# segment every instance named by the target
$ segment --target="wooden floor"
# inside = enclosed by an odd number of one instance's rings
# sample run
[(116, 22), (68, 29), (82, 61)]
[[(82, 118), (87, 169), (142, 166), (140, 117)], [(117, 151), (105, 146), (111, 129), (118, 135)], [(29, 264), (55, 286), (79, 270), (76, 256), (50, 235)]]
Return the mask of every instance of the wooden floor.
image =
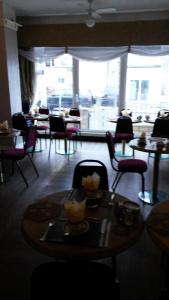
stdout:
[[(72, 155), (69, 160), (65, 157), (54, 153), (54, 148), (52, 148), (50, 161), (48, 158), (48, 149), (45, 149), (41, 152), (36, 152), (34, 156), (34, 160), (41, 176), (37, 179), (33, 170), (26, 160), (22, 163), (26, 168), (25, 174), (29, 182), (29, 188), (26, 188), (20, 174), (16, 171), (14, 176), (10, 177), (8, 172), (8, 181), (0, 185), (0, 237), (1, 241), (0, 252), (0, 299), (9, 299), (26, 300), (30, 299), (30, 294), (29, 281), (32, 270), (41, 263), (52, 260), (33, 249), (23, 239), (20, 229), (20, 224), (22, 217), (24, 211), (29, 204), (34, 203), (39, 199), (48, 194), (70, 188), (72, 183), (72, 176), (74, 167), (77, 162), (83, 159), (98, 159), (104, 162), (108, 170), (110, 187), (115, 174), (112, 170), (109, 159), (106, 143), (83, 142), (81, 147), (79, 142), (76, 154)], [(121, 300), (158, 300), (162, 284), (162, 273), (160, 264), (161, 252), (151, 241), (145, 232), (139, 241), (127, 251), (124, 252), (117, 256), (118, 276), (120, 282), (121, 296)], [(151, 206), (140, 203), (137, 195), (140, 190), (141, 184), (141, 180), (139, 175), (131, 174), (126, 174), (121, 180), (116, 192), (121, 194), (136, 202), (141, 204), (145, 218), (151, 209)], [(165, 160), (160, 162), (160, 170), (159, 189), (169, 193), (169, 160)], [(153, 160), (151, 157), (148, 171), (146, 175), (146, 188), (150, 188), (151, 184)], [(136, 152), (136, 157), (147, 159), (147, 155)]]

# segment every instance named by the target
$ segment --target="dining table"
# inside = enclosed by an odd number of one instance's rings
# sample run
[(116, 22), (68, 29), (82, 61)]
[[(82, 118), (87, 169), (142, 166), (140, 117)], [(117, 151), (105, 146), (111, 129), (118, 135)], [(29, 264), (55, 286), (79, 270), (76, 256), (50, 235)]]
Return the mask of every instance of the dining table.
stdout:
[(161, 293), (163, 297), (159, 299), (168, 299), (169, 297), (169, 198), (165, 201), (163, 201), (156, 204), (152, 209), (145, 221), (146, 225), (146, 229), (148, 233), (149, 236), (153, 242), (159, 249), (161, 252), (161, 268), (163, 272), (163, 276), (162, 277), (163, 281)]
[[(35, 121), (49, 121), (49, 115), (43, 114), (38, 114), (40, 113), (35, 114), (31, 114), (29, 113), (25, 115), (26, 119), (33, 119)], [(66, 124), (71, 123), (79, 124), (81, 121), (81, 117), (69, 115), (63, 115), (65, 114), (61, 115), (63, 117)], [(59, 114), (55, 114), (58, 115), (59, 117)]]
[(160, 158), (162, 154), (169, 154), (169, 140), (164, 138), (156, 137), (147, 137), (144, 142), (140, 141), (140, 139), (138, 138), (134, 139), (129, 142), (129, 146), (133, 149), (136, 150), (150, 154), (154, 154), (153, 174), (152, 179), (152, 189), (150, 190), (145, 191), (144, 194), (141, 192), (139, 192), (139, 199), (148, 204), (153, 205), (159, 201), (168, 199), (169, 197), (168, 193), (159, 190), (158, 186), (159, 182), (159, 175), (160, 169), (159, 171)]
[[(122, 210), (117, 211), (117, 207), (122, 209), (127, 202), (131, 206), (135, 204), (127, 198), (119, 194), (113, 194), (112, 192), (99, 190), (99, 197), (97, 194), (97, 201), (94, 206), (90, 205), (90, 197), (88, 198), (83, 190), (79, 189), (70, 189), (50, 194), (29, 205), (23, 214), (21, 222), (21, 228), (24, 239), (28, 242), (28, 244), (42, 254), (46, 255), (55, 259), (74, 260), (88, 260), (99, 259), (109, 257), (114, 257), (121, 252), (127, 249), (137, 242), (141, 236), (144, 228), (144, 223), (141, 211), (139, 211), (139, 215), (129, 224), (124, 222), (124, 218), (122, 218)], [(84, 196), (88, 202), (86, 202), (85, 218), (84, 221), (72, 229), (72, 225), (69, 221), (65, 213), (64, 205), (65, 201), (80, 201), (84, 200)]]
[[(30, 119), (34, 121), (34, 122), (35, 127), (38, 123), (39, 122), (49, 122), (49, 115), (36, 113), (37, 114), (31, 114), (29, 113), (25, 115), (26, 119)], [(68, 124), (78, 124), (80, 127), (81, 121), (81, 117), (69, 115), (62, 114), (64, 115), (61, 115), (67, 127)], [(57, 153), (63, 155), (70, 155), (75, 153), (74, 147), (70, 147), (69, 150), (67, 144), (67, 139), (64, 139), (64, 146), (59, 149), (57, 149)], [(56, 112), (56, 115), (59, 116), (60, 114)]]

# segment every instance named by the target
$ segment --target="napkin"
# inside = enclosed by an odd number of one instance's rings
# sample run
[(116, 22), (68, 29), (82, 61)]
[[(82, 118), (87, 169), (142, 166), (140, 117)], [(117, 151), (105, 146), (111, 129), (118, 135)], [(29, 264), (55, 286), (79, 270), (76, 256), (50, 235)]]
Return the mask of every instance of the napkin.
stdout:
[(100, 176), (95, 172), (91, 175), (86, 176), (88, 177), (82, 177), (82, 185), (86, 190), (93, 191), (98, 189), (99, 188), (100, 180)]
[(168, 116), (168, 112), (162, 111), (160, 111), (160, 117), (165, 118)]
[(0, 130), (8, 130), (9, 128), (8, 122), (6, 119), (4, 122), (0, 123)]
[(122, 113), (122, 116), (127, 116), (125, 117), (129, 116), (130, 112), (131, 114), (130, 110), (124, 110), (120, 113)]

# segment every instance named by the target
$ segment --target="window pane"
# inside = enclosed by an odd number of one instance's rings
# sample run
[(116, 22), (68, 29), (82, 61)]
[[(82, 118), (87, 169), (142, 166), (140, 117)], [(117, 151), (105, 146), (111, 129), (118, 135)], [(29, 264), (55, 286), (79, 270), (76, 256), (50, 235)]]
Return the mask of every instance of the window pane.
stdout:
[(112, 125), (108, 120), (111, 116), (111, 118), (117, 115), (117, 106), (119, 94), (119, 70), (120, 58), (105, 62), (92, 62), (80, 60), (79, 63), (79, 98), (80, 108), (88, 117), (88, 123), (86, 123), (86, 129), (102, 130), (111, 129)]
[[(48, 106), (51, 112), (58, 108), (65, 107), (71, 107), (73, 102), (73, 89), (72, 62), (72, 58), (69, 54), (65, 54), (55, 59), (52, 59), (42, 66), (37, 64), (36, 63), (37, 77), (37, 85), (36, 100), (35, 104), (40, 103), (40, 105)], [(38, 71), (39, 68), (41, 68), (41, 72)]]
[(169, 90), (169, 56), (160, 56), (156, 57), (142, 56), (131, 54), (129, 54), (128, 57), (127, 81), (126, 92), (126, 107), (131, 109), (134, 116), (142, 115), (143, 117), (147, 114), (151, 114), (152, 118), (156, 117), (159, 110), (163, 108), (168, 108)]

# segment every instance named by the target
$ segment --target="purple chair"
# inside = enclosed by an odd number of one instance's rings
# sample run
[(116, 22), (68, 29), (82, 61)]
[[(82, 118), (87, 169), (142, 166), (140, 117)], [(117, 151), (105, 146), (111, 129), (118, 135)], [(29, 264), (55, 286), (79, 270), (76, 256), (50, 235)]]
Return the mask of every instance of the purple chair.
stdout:
[[(128, 156), (126, 155), (125, 154), (125, 144), (127, 143), (134, 138), (133, 129), (132, 121), (130, 117), (119, 117), (117, 121), (115, 133), (115, 143), (123, 142), (122, 143), (123, 148), (122, 155), (123, 156)], [(134, 150), (133, 152), (133, 158), (134, 156)]]
[(12, 148), (8, 150), (4, 150), (1, 155), (2, 159), (11, 160), (12, 162), (12, 170), (14, 173), (14, 163), (16, 163), (16, 165), (27, 187), (28, 187), (28, 183), (26, 178), (24, 174), (20, 165), (19, 161), (23, 160), (26, 157), (28, 157), (36, 173), (37, 177), (39, 176), (38, 170), (37, 169), (31, 157), (32, 154), (32, 157), (35, 149), (36, 139), (37, 135), (35, 127), (30, 127), (27, 132), (26, 138), (25, 139), (25, 143), (23, 148)]
[(122, 175), (126, 173), (137, 173), (141, 175), (142, 181), (142, 192), (144, 195), (145, 187), (144, 172), (146, 172), (147, 168), (147, 164), (144, 160), (136, 159), (123, 159), (119, 161), (115, 156), (115, 146), (114, 139), (110, 131), (107, 131), (106, 134), (106, 140), (109, 152), (110, 159), (113, 170), (114, 170), (117, 172), (115, 178), (113, 182), (112, 187), (113, 192), (115, 192), (115, 190), (120, 180)]
[[(80, 121), (75, 121), (75, 124), (78, 124), (78, 127), (73, 127), (69, 126), (71, 127), (67, 126), (68, 133), (69, 132), (73, 134), (76, 134), (76, 137), (79, 133), (81, 143), (82, 145), (81, 136), (81, 128), (80, 130), (81, 121), (79, 120)], [(80, 110), (77, 108), (71, 108), (69, 111), (69, 115), (72, 116), (80, 117)]]
[(23, 114), (18, 112), (18, 113), (13, 114), (12, 117), (12, 127), (15, 129), (20, 130), (20, 136), (22, 136), (23, 140), (23, 144), (25, 139), (25, 138), (27, 134), (28, 129), (33, 126), (34, 126), (34, 121), (31, 119), (26, 119), (24, 115)]
[[(36, 128), (38, 132), (38, 137), (40, 140), (40, 151), (42, 148), (41, 138), (45, 138), (46, 148), (47, 146), (46, 138), (47, 136), (47, 132), (49, 128), (49, 125), (47, 124), (38, 124), (37, 123)], [(40, 107), (39, 110), (39, 114), (42, 114), (49, 115), (49, 109), (45, 107)]]
[[(54, 115), (50, 115), (49, 118), (49, 123), (50, 137), (50, 141), (49, 150), (48, 159), (50, 158), (51, 144), (52, 140), (55, 140), (55, 152), (56, 150), (56, 140), (59, 140), (59, 146), (60, 144), (60, 139), (64, 139), (65, 141), (65, 145), (67, 145), (67, 140), (68, 140), (72, 139), (73, 133), (68, 131), (66, 128), (66, 126), (63, 118), (59, 116)], [(70, 147), (70, 140), (69, 143), (69, 150), (65, 149), (65, 154), (69, 156), (68, 157), (69, 159)]]
[(120, 141), (125, 140), (127, 142), (129, 142), (134, 137), (133, 130), (132, 121), (130, 117), (119, 117), (117, 121), (115, 133), (115, 141), (118, 142), (122, 142)]

